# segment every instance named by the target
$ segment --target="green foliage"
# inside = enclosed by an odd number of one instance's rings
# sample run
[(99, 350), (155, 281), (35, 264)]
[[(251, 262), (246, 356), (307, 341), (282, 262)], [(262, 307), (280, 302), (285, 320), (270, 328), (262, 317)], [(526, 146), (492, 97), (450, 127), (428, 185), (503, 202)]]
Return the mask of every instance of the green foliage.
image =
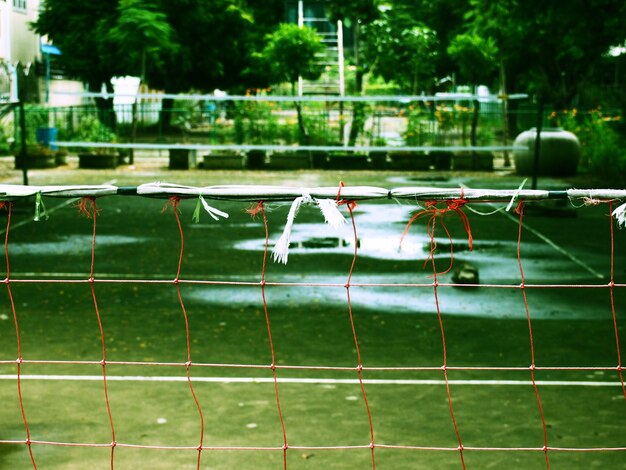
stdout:
[[(29, 145), (33, 145), (37, 144), (36, 132), (37, 128), (48, 127), (48, 110), (39, 106), (33, 105), (26, 105), (24, 109), (26, 136), (26, 143)], [(19, 117), (19, 109), (15, 113), (16, 137), (16, 142), (18, 145), (21, 141), (21, 129), (19, 125), (20, 120)]]
[(364, 23), (369, 23), (375, 20), (379, 15), (379, 8), (382, 4), (382, 0), (330, 0), (328, 3), (328, 12), (332, 20), (347, 20), (358, 21)]
[(108, 39), (119, 50), (126, 51), (123, 57), (127, 74), (139, 76), (144, 81), (148, 64), (160, 71), (164, 65), (163, 57), (168, 54), (172, 54), (176, 52), (178, 45), (173, 42), (174, 34), (165, 14), (156, 10), (155, 0), (120, 0), (118, 7), (118, 17), (113, 28), (108, 33)]
[(9, 140), (9, 136), (8, 138), (9, 132), (4, 126), (0, 125), (0, 155), (9, 155), (11, 152), (11, 146)]
[[(239, 144), (267, 144), (288, 145), (297, 143), (300, 136), (298, 121), (295, 115), (286, 113), (271, 102), (237, 102), (234, 114), (234, 129), (235, 141)], [(302, 118), (309, 135), (311, 145), (328, 145), (330, 129), (328, 123), (328, 115), (313, 102), (311, 108), (305, 106), (302, 111)]]
[(496, 69), (496, 62), (498, 53), (498, 49), (493, 38), (484, 38), (477, 34), (468, 33), (457, 35), (448, 46), (447, 51), (453, 61), (458, 64), (462, 78), (473, 84), (485, 83)]
[(613, 127), (621, 121), (621, 116), (604, 113), (601, 109), (596, 109), (586, 113), (581, 113), (575, 109), (552, 113), (547, 117), (551, 125), (565, 129), (575, 134), (579, 139), (581, 146), (581, 166), (589, 172), (610, 182), (623, 181), (623, 176), (626, 169), (626, 154), (624, 138)]
[[(467, 145), (469, 142), (472, 117), (474, 111), (473, 107), (457, 103), (453, 104), (441, 104), (432, 109), (419, 105), (411, 104), (406, 111), (407, 126), (403, 135), (406, 145), (412, 146), (431, 145)], [(477, 135), (477, 144), (482, 145), (493, 144), (495, 137), (494, 126), (484, 126)]]
[(125, 75), (113, 57), (115, 51), (107, 46), (105, 39), (107, 31), (113, 26), (113, 22), (116, 12), (117, 1), (93, 1), (87, 0), (72, 2), (67, 2), (63, 0), (46, 0), (42, 5), (42, 10), (37, 21), (33, 26), (36, 32), (42, 35), (46, 35), (64, 52), (58, 59), (70, 75), (78, 77), (98, 89), (100, 84), (108, 81), (113, 75)]
[(45, 0), (39, 17), (33, 27), (39, 34), (48, 36), (64, 53), (58, 59), (69, 74), (89, 83), (92, 90), (99, 90), (102, 83), (108, 83), (113, 76), (140, 75), (141, 53), (145, 45), (146, 59), (146, 81), (152, 86), (174, 92), (195, 90), (210, 91), (216, 88), (235, 89), (241, 85), (243, 70), (249, 66), (251, 55), (256, 49), (260, 37), (270, 28), (268, 21), (277, 21), (272, 14), (267, 21), (264, 16), (268, 7), (277, 5), (277, 0), (267, 2), (231, 0), (205, 0), (192, 2), (188, 0), (115, 0), (100, 1), (88, 0)]
[(234, 121), (235, 141), (239, 144), (271, 144), (276, 143), (278, 125), (277, 118), (271, 113), (275, 103), (267, 102), (235, 102)]
[(115, 142), (117, 139), (116, 134), (108, 127), (103, 124), (96, 116), (90, 115), (85, 115), (81, 120), (75, 135), (75, 141), (96, 142), (101, 142), (105, 143), (110, 142)]
[(545, 101), (554, 103), (558, 107), (568, 107), (595, 67), (610, 46), (624, 42), (626, 35), (626, 23), (620, 20), (626, 13), (626, 3), (619, 0), (602, 0), (561, 2), (506, 0), (495, 2), (488, 0), (469, 0), (470, 6), (467, 15), (467, 28), (486, 37), (493, 37), (501, 53), (508, 76), (516, 85), (537, 94)]
[(384, 9), (378, 19), (363, 27), (364, 43), (363, 54), (372, 74), (383, 77), (387, 81), (395, 81), (406, 93), (415, 94), (422, 90), (430, 90), (434, 82), (435, 74), (435, 60), (437, 56), (438, 41), (436, 32), (420, 22), (416, 22), (413, 18), (399, 10), (393, 9)]
[(311, 80), (318, 79), (322, 72), (322, 67), (316, 62), (316, 55), (324, 52), (324, 47), (319, 36), (314, 29), (306, 26), (300, 27), (294, 24), (288, 24), (282, 23), (274, 32), (267, 36), (265, 46), (258, 56), (260, 61), (270, 73), (272, 83), (288, 82), (292, 84), (296, 83), (299, 76)]
[(215, 88), (240, 91), (250, 83), (254, 83), (252, 75), (243, 76), (244, 72), (249, 69), (253, 52), (258, 49), (261, 37), (269, 28), (265, 21), (255, 19), (263, 14), (265, 7), (257, 4), (253, 7), (248, 8), (247, 3), (239, 0), (204, 0), (200, 1), (180, 0), (160, 0), (160, 10), (164, 12), (173, 31), (178, 47), (177, 53), (165, 56), (165, 65), (159, 73), (148, 74), (148, 79), (152, 86), (174, 92), (182, 92), (193, 90), (210, 92)]

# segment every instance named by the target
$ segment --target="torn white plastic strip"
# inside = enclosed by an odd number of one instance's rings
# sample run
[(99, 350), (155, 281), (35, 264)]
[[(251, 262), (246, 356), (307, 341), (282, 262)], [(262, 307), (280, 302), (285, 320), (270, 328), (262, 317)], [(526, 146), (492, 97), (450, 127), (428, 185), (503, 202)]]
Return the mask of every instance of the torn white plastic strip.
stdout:
[(625, 227), (626, 227), (626, 203), (619, 206), (614, 210), (613, 209), (612, 215), (617, 221), (618, 226)]
[(230, 215), (222, 211), (209, 205), (204, 198), (201, 193), (198, 197), (198, 201), (194, 212), (193, 217), (194, 222), (198, 223), (200, 218), (201, 206), (214, 220), (218, 221), (220, 217), (224, 218), (228, 218)]
[(346, 219), (343, 215), (339, 210), (336, 200), (332, 199), (316, 199), (315, 200), (325, 218), (325, 222), (329, 224), (332, 227), (337, 230), (347, 223)]
[(510, 201), (505, 210), (508, 212), (512, 207), (519, 195), (527, 181), (527, 178), (522, 181), (522, 182), (518, 188), (513, 195)]
[(279, 262), (287, 265), (291, 233), (294, 221), (302, 204), (313, 203), (313, 200), (309, 194), (304, 190), (302, 190), (302, 196), (295, 198), (291, 205), (283, 232), (273, 249), (272, 256), (275, 262)]

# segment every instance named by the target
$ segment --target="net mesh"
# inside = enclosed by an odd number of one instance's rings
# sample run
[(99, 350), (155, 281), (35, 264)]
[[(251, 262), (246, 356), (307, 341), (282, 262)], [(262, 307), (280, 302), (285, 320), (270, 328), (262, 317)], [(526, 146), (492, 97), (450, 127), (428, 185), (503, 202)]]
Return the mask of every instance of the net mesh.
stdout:
[[(622, 192), (435, 189), (222, 187), (198, 188), (159, 184), (133, 188), (97, 187), (3, 188), (6, 223), (4, 249), (6, 264), (0, 386), (5, 429), (0, 436), (0, 459), (20, 468), (56, 467), (91, 461), (112, 468), (142, 462), (156, 468), (184, 464), (198, 468), (229, 468), (254, 464), (263, 468), (307, 468), (314, 466), (402, 467), (420, 463), (465, 468), (507, 463), (548, 468), (555, 463), (583, 469), (593, 461), (617, 466), (623, 460), (626, 447), (621, 430), (626, 396), (620, 346), (623, 254), (614, 227), (623, 222)], [(564, 201), (557, 209), (546, 203)]]

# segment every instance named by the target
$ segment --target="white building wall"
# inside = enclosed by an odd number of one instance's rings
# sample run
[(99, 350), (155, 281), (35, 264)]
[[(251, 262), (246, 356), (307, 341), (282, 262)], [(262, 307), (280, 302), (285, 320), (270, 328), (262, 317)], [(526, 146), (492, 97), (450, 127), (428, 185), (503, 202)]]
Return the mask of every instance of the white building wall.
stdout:
[[(10, 49), (5, 57), (9, 62), (14, 63), (18, 61), (24, 64), (32, 63), (40, 58), (40, 39), (38, 35), (30, 29), (30, 23), (37, 20), (39, 11), (39, 0), (26, 0), (26, 9), (14, 7), (14, 0), (7, 0), (4, 5), (5, 15), (7, 9), (9, 12), (9, 35)], [(3, 30), (0, 34), (5, 35)]]

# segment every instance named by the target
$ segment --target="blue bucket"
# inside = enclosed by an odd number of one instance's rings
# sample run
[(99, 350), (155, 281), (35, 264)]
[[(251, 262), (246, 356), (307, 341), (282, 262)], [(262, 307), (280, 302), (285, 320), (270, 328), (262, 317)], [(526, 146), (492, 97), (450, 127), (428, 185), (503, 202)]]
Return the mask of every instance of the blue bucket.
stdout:
[(36, 131), (36, 138), (38, 143), (44, 146), (49, 147), (53, 150), (57, 150), (57, 145), (50, 145), (50, 143), (56, 141), (58, 132), (57, 128), (51, 127), (49, 128), (38, 128)]

